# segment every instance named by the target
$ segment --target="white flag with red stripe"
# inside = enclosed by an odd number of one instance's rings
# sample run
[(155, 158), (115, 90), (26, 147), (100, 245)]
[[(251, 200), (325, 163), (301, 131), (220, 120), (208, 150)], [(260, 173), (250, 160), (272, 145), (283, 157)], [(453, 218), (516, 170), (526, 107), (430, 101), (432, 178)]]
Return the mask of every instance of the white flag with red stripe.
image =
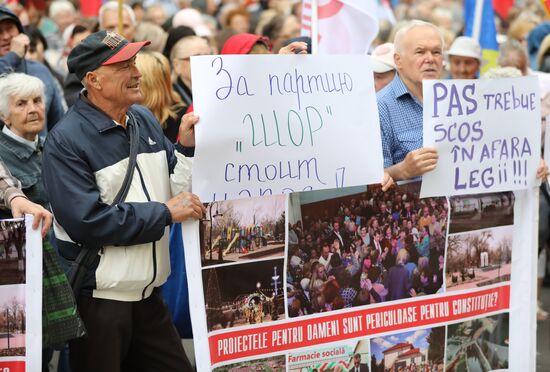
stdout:
[[(378, 0), (318, 0), (318, 54), (364, 54), (368, 52), (371, 44), (378, 32)], [(307, 36), (312, 36), (311, 32), (313, 24), (312, 15), (312, 0), (303, 0), (302, 17), (302, 35)]]

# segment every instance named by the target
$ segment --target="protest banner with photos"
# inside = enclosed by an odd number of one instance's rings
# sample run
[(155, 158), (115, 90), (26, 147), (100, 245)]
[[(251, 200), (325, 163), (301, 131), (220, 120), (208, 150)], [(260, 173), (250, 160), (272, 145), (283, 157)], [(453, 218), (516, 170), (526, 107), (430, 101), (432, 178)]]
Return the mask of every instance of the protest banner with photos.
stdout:
[[(196, 354), (197, 370), (230, 371), (267, 368), (290, 371), (351, 370), (356, 360), (373, 371), (415, 366), (416, 370), (460, 371), (467, 364), (475, 370), (486, 370), (531, 368), (535, 349), (534, 330), (534, 249), (525, 249), (534, 245), (534, 197), (527, 191), (495, 193), (421, 199), (419, 182), (398, 186), (383, 194), (379, 185), (364, 186), (362, 191), (350, 193), (345, 189), (324, 190), (208, 203), (206, 220), (182, 225), (190, 284), (191, 310), (195, 349), (209, 351)], [(342, 221), (341, 237), (343, 245), (335, 233), (337, 226), (327, 227), (333, 220)], [(392, 211), (375, 211), (371, 206), (392, 203)], [(356, 211), (347, 217), (354, 204)]]
[(438, 164), (435, 170), (424, 175), (421, 196), (459, 195), (497, 191), (519, 190), (534, 187), (536, 180), (536, 172), (540, 159), (540, 101), (537, 77), (522, 77), (491, 80), (448, 80), (444, 81), (428, 80), (423, 83), (424, 109), (423, 113), (424, 135), (424, 146), (437, 148), (439, 155)]
[(40, 231), (32, 229), (32, 216), (27, 216), (25, 220), (21, 219), (0, 220), (0, 371), (11, 372), (37, 371), (41, 370), (42, 334), (42, 243)]
[[(203, 201), (210, 201), (286, 193), (297, 191), (342, 187), (381, 182), (383, 173), (380, 136), (373, 78), (369, 71), (369, 56), (339, 56), (335, 57), (271, 55), (222, 55), (191, 57), (192, 80), (201, 84), (193, 84), (194, 111), (201, 119), (196, 128), (196, 148), (193, 171), (193, 188)], [(350, 151), (350, 156), (339, 156), (344, 149)], [(369, 167), (365, 167), (361, 159), (369, 159)]]
[[(264, 196), (231, 190), (225, 178), (194, 174), (193, 191), (203, 196), (223, 193), (224, 197), (206, 199), (206, 217), (200, 221), (182, 223), (190, 296), (190, 307), (198, 370), (203, 371), (277, 370), (296, 371), (366, 371), (409, 370), (417, 371), (506, 370), (534, 370), (535, 357), (536, 189), (525, 176), (520, 187), (495, 182), (486, 188), (445, 189), (444, 195), (421, 196), (421, 182), (400, 184), (383, 193), (376, 177), (353, 187), (325, 187), (318, 184), (299, 192), (274, 193)], [(222, 166), (233, 160), (235, 149), (223, 144), (229, 134), (218, 123), (204, 119), (199, 104), (202, 128), (196, 148), (217, 149), (216, 157), (224, 160)], [(490, 149), (495, 140), (493, 126), (498, 125), (501, 143), (508, 132), (513, 139), (513, 121), (497, 122), (488, 114), (477, 118), (476, 130), (485, 133), (474, 141), (477, 147)], [(362, 146), (347, 146), (345, 154), (329, 152), (334, 159), (349, 159), (364, 172), (377, 163), (361, 154)], [(263, 159), (268, 164), (290, 155), (288, 151), (282, 154), (266, 146), (257, 146), (253, 160)], [(338, 139), (331, 131), (318, 131), (315, 144), (333, 140), (331, 150)], [(532, 153), (538, 150), (539, 142), (523, 131)], [(243, 75), (246, 58), (241, 58), (231, 68)], [(334, 172), (331, 162), (319, 162), (319, 172)], [(247, 190), (265, 187), (264, 183), (251, 179)], [(259, 111), (271, 106), (271, 99), (253, 106)], [(227, 102), (217, 110), (226, 113), (237, 103)], [(377, 125), (363, 141), (380, 136)], [(300, 190), (287, 179), (278, 186)], [(513, 91), (524, 94), (528, 88), (520, 84)], [(530, 156), (523, 153), (523, 158), (531, 168)], [(356, 104), (350, 102), (341, 109), (345, 111)], [(424, 99), (425, 108), (434, 101)]]

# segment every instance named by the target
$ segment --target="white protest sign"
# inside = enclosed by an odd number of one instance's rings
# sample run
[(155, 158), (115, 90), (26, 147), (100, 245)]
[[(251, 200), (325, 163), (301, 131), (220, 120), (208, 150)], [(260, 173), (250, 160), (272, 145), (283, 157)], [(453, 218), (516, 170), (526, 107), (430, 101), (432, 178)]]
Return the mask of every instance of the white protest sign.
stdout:
[(524, 189), (534, 186), (536, 181), (536, 172), (540, 159), (540, 99), (537, 77), (522, 77), (493, 80), (468, 80), (424, 81), (423, 87), (424, 107), (423, 115), (424, 129), (424, 146), (432, 146), (438, 149), (439, 158), (436, 170), (423, 175), (421, 197), (449, 195), (458, 195)]
[(193, 87), (194, 111), (201, 119), (196, 128), (196, 148), (193, 172), (193, 191), (204, 201), (220, 200), (377, 183), (382, 181), (383, 167), (378, 115), (372, 74), (367, 56), (225, 55), (192, 57), (191, 64)]

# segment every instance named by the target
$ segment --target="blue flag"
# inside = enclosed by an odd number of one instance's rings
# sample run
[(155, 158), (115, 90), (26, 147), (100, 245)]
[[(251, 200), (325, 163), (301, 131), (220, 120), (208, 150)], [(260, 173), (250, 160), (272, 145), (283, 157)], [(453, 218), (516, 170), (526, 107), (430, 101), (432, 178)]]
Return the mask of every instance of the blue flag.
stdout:
[[(483, 57), (486, 63), (482, 67), (482, 73), (492, 67), (496, 67), (497, 63), (499, 46), (498, 47), (496, 28), (494, 17), (495, 17), (492, 0), (464, 0), (465, 31), (464, 35), (477, 39), (481, 46), (483, 53)], [(477, 4), (478, 9), (475, 8)]]

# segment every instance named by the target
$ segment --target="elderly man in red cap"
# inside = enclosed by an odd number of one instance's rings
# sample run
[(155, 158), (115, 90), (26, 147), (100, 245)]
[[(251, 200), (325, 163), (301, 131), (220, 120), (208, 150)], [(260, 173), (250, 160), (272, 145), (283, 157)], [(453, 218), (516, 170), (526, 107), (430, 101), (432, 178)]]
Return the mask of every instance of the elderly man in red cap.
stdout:
[(131, 43), (116, 33), (101, 31), (89, 36), (74, 48), (68, 58), (68, 67), (82, 82), (85, 89), (72, 107), (47, 138), (43, 158), (43, 175), (45, 187), (54, 213), (56, 242), (61, 258), (70, 268), (69, 275), (76, 293), (79, 311), (89, 335), (70, 342), (70, 355), (73, 371), (187, 371), (191, 369), (168, 311), (157, 290), (166, 280), (170, 272), (168, 229), (172, 222), (201, 218), (205, 210), (198, 197), (189, 192), (194, 139), (194, 126), (199, 119), (192, 115), (184, 115), (180, 127), (180, 143), (173, 145), (164, 136), (160, 126), (151, 112), (138, 104), (144, 98), (140, 88), (141, 75), (136, 67), (135, 56), (147, 42)]

